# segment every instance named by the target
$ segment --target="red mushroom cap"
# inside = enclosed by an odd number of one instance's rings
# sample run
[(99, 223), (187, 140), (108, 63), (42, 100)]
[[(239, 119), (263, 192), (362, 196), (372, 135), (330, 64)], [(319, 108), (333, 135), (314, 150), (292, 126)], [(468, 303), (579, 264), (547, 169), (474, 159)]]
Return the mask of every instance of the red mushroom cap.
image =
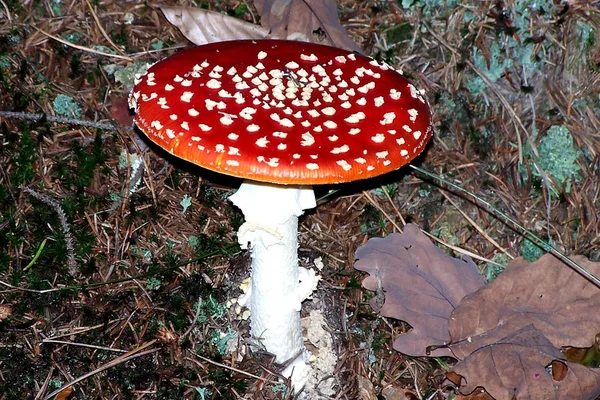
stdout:
[(156, 63), (137, 81), (130, 97), (130, 107), (135, 109), (137, 126), (154, 142), (174, 155), (214, 171), (247, 179), (282, 184), (320, 184), (346, 182), (376, 176), (400, 168), (421, 153), (432, 134), (430, 110), (422, 93), (397, 71), (368, 57), (332, 47), (303, 42), (276, 40), (243, 40), (213, 43), (185, 50)]

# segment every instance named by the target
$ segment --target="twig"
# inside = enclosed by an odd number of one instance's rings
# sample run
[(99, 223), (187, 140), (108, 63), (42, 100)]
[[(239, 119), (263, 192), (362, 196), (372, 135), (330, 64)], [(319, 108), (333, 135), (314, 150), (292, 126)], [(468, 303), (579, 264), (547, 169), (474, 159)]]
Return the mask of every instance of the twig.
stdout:
[[(525, 135), (529, 138), (529, 132), (525, 127), (514, 109), (509, 102), (487, 76), (478, 69), (469, 59), (465, 59), (464, 63), (471, 68), (471, 70), (481, 78), (497, 97), (504, 107), (513, 118), (513, 120), (518, 127), (523, 131)], [(433, 37), (441, 43), (445, 47), (457, 56), (460, 56), (459, 52), (455, 49), (426, 23), (422, 21), (421, 22)], [(519, 156), (519, 162), (523, 163), (523, 149), (521, 137), (517, 130), (516, 135), (518, 144)]]
[(7, 19), (9, 23), (9, 25), (12, 25), (12, 19), (10, 13), (10, 11), (8, 7), (4, 1), (0, 0), (0, 5), (1, 3), (5, 11)]
[[(95, 282), (78, 285), (65, 286), (39, 290), (19, 287), (0, 280), (0, 285), (4, 286), (13, 290), (31, 293), (44, 294), (55, 292), (71, 290), (79, 290), (115, 284), (119, 284), (130, 281), (143, 279), (154, 276), (159, 273), (159, 272), (154, 272), (150, 273), (146, 273), (130, 277), (121, 278), (103, 282)], [(237, 243), (232, 243), (218, 250), (211, 251), (199, 256), (178, 263), (162, 271), (160, 273), (174, 270), (186, 265), (212, 256), (229, 254), (228, 251), (239, 248)], [(343, 262), (341, 259), (339, 262)]]
[(99, 55), (107, 57), (115, 58), (132, 62), (133, 60), (131, 57), (113, 54), (108, 53), (101, 51), (92, 49), (87, 47), (74, 44), (61, 38), (48, 33), (41, 29), (33, 25), (29, 25), (33, 28), (43, 34), (57, 41), (66, 45), (80, 50)]
[(466, 189), (447, 180), (435, 175), (430, 172), (410, 164), (411, 168), (428, 177), (432, 178), (456, 190), (466, 194), (486, 210), (497, 217), (503, 222), (508, 224), (514, 228), (524, 236), (539, 246), (560, 259), (570, 267), (598, 287), (600, 287), (600, 279), (557, 249), (551, 244), (537, 236), (534, 232), (519, 223), (508, 215), (497, 208), (487, 201)]
[(400, 211), (394, 202), (389, 193), (385, 185), (381, 186), (383, 192), (394, 209), (402, 224), (404, 227), (406, 224), (406, 222), (403, 217)]
[[(273, 382), (270, 380), (239, 369), (234, 367), (229, 366), (212, 360), (208, 358), (202, 356), (198, 354), (194, 354), (194, 356), (199, 358), (207, 362), (216, 366), (230, 370), (241, 374), (267, 383)], [(267, 370), (266, 371), (273, 375), (276, 375), (271, 372)]]
[(154, 353), (160, 350), (160, 348), (156, 348), (141, 352), (140, 351), (150, 346), (156, 342), (156, 338), (141, 346), (106, 363), (94, 370), (69, 382), (60, 388), (45, 396), (43, 400), (48, 400), (69, 387), (71, 387), (80, 382), (98, 373), (135, 358)]
[(97, 129), (109, 130), (113, 131), (117, 130), (116, 126), (108, 123), (80, 120), (71, 118), (59, 117), (49, 115), (41, 113), (36, 114), (32, 113), (5, 111), (0, 111), (0, 117), (16, 119), (39, 121), (45, 118), (47, 121), (72, 125), (89, 127)]
[(466, 220), (483, 236), (494, 246), (500, 251), (507, 255), (511, 259), (515, 258), (503, 247), (498, 243), (491, 237), (471, 218), (459, 207), (457, 203), (452, 200), (445, 192), (440, 189), (440, 193), (445, 197), (445, 199), (451, 203), (459, 213), (461, 213)]
[(383, 209), (368, 193), (368, 192), (363, 190), (363, 195), (369, 200), (371, 204), (379, 210), (394, 227), (398, 232), (402, 232), (403, 230), (402, 229)]
[(112, 40), (108, 35), (102, 26), (100, 21), (89, 0), (86, 0), (86, 2), (94, 20), (103, 37), (107, 40), (116, 51), (123, 55), (124, 55), (122, 51)]
[[(432, 235), (427, 232), (422, 231), (433, 240), (442, 244), (456, 252), (463, 254), (475, 259), (486, 262), (491, 263), (495, 265), (503, 266), (495, 262), (486, 258), (480, 256), (468, 250), (447, 243), (441, 239), (436, 237)], [(403, 231), (396, 223), (374, 200), (366, 191), (363, 191), (363, 195), (384, 215), (397, 230), (399, 232)]]
[(452, 245), (441, 239), (422, 229), (421, 228), (421, 232), (428, 236), (431, 240), (439, 243), (460, 254), (466, 255), (474, 259), (501, 267), (505, 267), (505, 266), (494, 261), (481, 256), (466, 249), (456, 246)]
[(84, 343), (73, 342), (57, 340), (49, 339), (44, 339), (43, 338), (42, 343), (48, 343), (61, 344), (75, 346), (91, 348), (100, 350), (116, 352), (122, 353), (126, 353), (127, 351), (126, 350), (118, 349), (114, 349), (109, 347), (93, 345)]
[(21, 185), (18, 188), (28, 193), (35, 198), (53, 208), (57, 214), (59, 218), (64, 236), (67, 252), (69, 273), (73, 276), (78, 275), (79, 269), (77, 262), (73, 243), (73, 239), (68, 221), (65, 213), (60, 204), (54, 199), (47, 195), (38, 192), (31, 188)]
[(180, 341), (183, 341), (187, 336), (193, 329), (197, 320), (198, 320), (201, 311), (201, 307), (202, 299), (200, 296), (198, 300), (198, 305), (195, 314), (194, 318), (190, 326), (186, 331), (181, 337)]

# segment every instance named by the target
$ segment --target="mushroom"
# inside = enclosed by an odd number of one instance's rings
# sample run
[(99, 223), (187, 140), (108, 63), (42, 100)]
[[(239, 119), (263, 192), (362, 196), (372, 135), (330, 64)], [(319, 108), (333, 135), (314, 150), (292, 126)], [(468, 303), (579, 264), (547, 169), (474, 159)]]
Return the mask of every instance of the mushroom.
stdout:
[(339, 49), (312, 43), (278, 40), (241, 40), (213, 43), (184, 50), (155, 64), (143, 75), (137, 78), (129, 100), (130, 107), (135, 110), (135, 122), (150, 140), (174, 155), (210, 170), (244, 179), (240, 189), (229, 198), (244, 214), (246, 221), (239, 229), (238, 238), (241, 245), (251, 249), (251, 286), (248, 302), (251, 313), (251, 334), (255, 343), (275, 355), (277, 363), (293, 365), (292, 381), (297, 392), (302, 388), (307, 370), (300, 320), (300, 304), (313, 291), (314, 274), (298, 266), (298, 218), (305, 210), (317, 206), (311, 185), (341, 183), (373, 177), (398, 169), (419, 155), (432, 135), (430, 111), (422, 91), (417, 89), (398, 71), (369, 57)]

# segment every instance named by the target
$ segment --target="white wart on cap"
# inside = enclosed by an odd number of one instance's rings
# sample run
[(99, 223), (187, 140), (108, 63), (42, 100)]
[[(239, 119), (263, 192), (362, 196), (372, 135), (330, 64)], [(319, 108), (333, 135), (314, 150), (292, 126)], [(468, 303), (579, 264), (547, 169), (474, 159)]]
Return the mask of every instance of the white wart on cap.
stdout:
[(174, 155), (210, 170), (251, 180), (282, 184), (320, 184), (346, 182), (376, 176), (400, 168), (421, 153), (432, 134), (430, 111), (422, 92), (395, 70), (368, 57), (331, 47), (311, 43), (273, 40), (215, 42), (182, 51), (155, 64), (137, 81), (130, 97), (130, 107), (136, 111), (135, 123), (154, 142)]

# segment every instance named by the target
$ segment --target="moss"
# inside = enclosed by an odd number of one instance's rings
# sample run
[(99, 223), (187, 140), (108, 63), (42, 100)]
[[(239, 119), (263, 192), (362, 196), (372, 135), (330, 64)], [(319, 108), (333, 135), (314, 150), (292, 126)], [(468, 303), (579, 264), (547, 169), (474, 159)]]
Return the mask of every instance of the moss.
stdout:
[(22, 132), (18, 141), (9, 146), (13, 151), (10, 163), (14, 166), (13, 172), (11, 176), (11, 181), (16, 185), (29, 183), (33, 179), (34, 173), (34, 162), (36, 158), (36, 142), (30, 133), (29, 124), (23, 122), (22, 127)]
[(167, 325), (171, 324), (175, 330), (179, 330), (184, 328), (188, 323), (188, 313), (186, 305), (186, 300), (183, 296), (179, 295), (173, 295), (170, 300), (168, 307), (169, 312), (168, 316)]
[[(40, 358), (32, 362), (25, 351), (15, 346), (0, 347), (0, 364), (12, 367), (8, 368), (3, 368), (2, 379), (0, 382), (0, 391), (3, 395), (3, 399), (9, 400), (10, 399), (19, 400), (27, 397), (23, 394), (37, 392), (35, 382), (39, 382), (36, 375), (41, 369), (50, 367), (46, 361)], [(11, 344), (2, 338), (3, 344), (7, 345)]]
[(524, 239), (521, 244), (520, 248), (522, 257), (529, 262), (535, 262), (539, 258), (547, 252), (529, 239)]
[(484, 269), (484, 277), (487, 283), (493, 280), (502, 272), (503, 272), (506, 267), (510, 261), (510, 257), (506, 254), (501, 252), (495, 252), (492, 259), (496, 264), (491, 263), (487, 263)]

